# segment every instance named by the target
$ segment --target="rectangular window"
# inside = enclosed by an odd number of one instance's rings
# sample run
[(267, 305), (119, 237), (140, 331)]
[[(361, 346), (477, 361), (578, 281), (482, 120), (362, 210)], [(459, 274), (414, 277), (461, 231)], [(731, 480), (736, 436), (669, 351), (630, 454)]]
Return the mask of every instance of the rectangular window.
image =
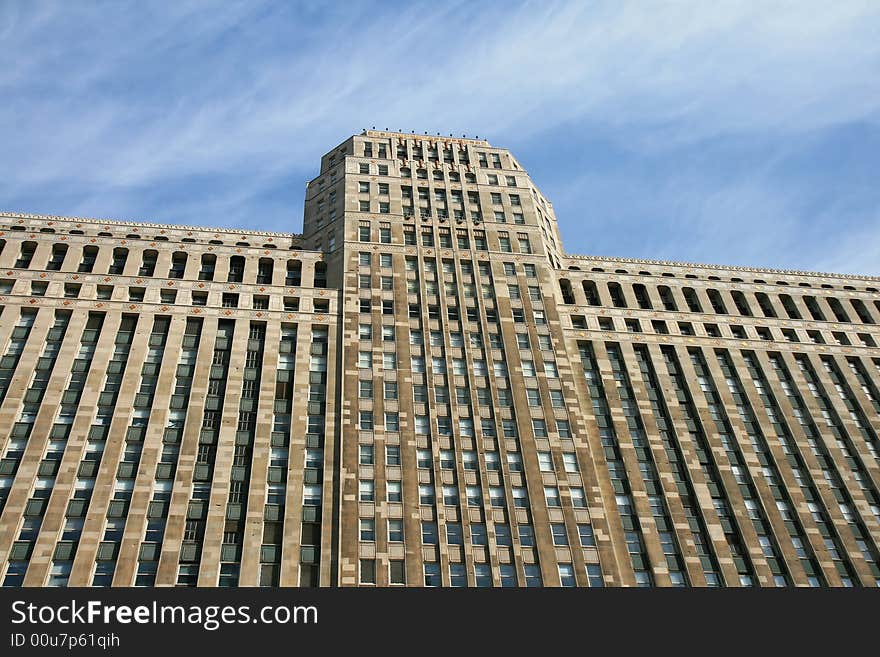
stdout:
[(422, 541), (424, 545), (434, 545), (438, 544), (438, 536), (437, 523), (424, 521), (421, 523)]
[(360, 559), (360, 584), (375, 584), (375, 560), (371, 559)]
[(386, 485), (387, 502), (402, 502), (402, 485), (400, 481), (388, 481)]
[(404, 561), (402, 560), (391, 560), (389, 563), (389, 583), (393, 585), (403, 585), (406, 583)]
[(565, 525), (562, 523), (553, 523), (551, 526), (551, 530), (554, 546), (569, 546), (568, 537)]
[(581, 547), (595, 547), (596, 545), (592, 526), (589, 524), (578, 524), (578, 530)]
[(566, 587), (575, 587), (576, 583), (573, 565), (570, 563), (560, 563), (558, 566), (561, 586)]

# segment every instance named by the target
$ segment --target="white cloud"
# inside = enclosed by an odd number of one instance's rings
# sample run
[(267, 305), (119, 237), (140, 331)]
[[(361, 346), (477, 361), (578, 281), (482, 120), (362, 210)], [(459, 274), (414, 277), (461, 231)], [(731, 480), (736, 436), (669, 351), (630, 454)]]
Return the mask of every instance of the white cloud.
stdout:
[[(44, 198), (58, 185), (83, 189), (81, 208), (100, 207), (102, 193), (124, 200), (127, 190), (166, 185), (190, 176), (238, 174), (243, 191), (220, 190), (210, 201), (225, 216), (241, 216), (243, 204), (294, 170), (316, 170), (319, 154), (365, 125), (487, 135), (495, 142), (512, 148), (569, 121), (612, 136), (635, 154), (654, 157), (668, 149), (733, 133), (767, 135), (807, 133), (846, 122), (877, 121), (880, 116), (880, 4), (871, 1), (719, 2), (459, 3), (397, 7), (341, 3), (329, 6), (256, 3), (163, 3), (120, 6), (79, 4), (23, 6), (7, 4), (0, 8), (0, 78), (2, 139), (7, 156), (0, 161), (0, 177), (17, 198)], [(706, 212), (757, 202), (756, 185), (741, 184), (702, 202)], [(559, 177), (583, 175), (560, 160)], [(167, 221), (189, 207), (169, 206)]]

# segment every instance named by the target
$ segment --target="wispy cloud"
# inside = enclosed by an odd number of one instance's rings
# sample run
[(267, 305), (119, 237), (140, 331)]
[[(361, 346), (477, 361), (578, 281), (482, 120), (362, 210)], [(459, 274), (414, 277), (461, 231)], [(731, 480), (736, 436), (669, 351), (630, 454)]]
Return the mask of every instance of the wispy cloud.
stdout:
[[(841, 224), (863, 244), (880, 238), (876, 218), (880, 192), (858, 172), (877, 167), (880, 122), (880, 6), (876, 2), (720, 2), (360, 3), (190, 2), (164, 3), (4, 3), (0, 8), (0, 142), (0, 205), (12, 209), (210, 224), (264, 225), (267, 229), (299, 229), (304, 181), (315, 173), (320, 154), (365, 126), (487, 135), (493, 142), (511, 148), (553, 198), (569, 251), (595, 251), (593, 243), (618, 254), (803, 267), (850, 262), (845, 238), (830, 244), (823, 232)], [(852, 158), (818, 176), (811, 170), (846, 126), (862, 126), (862, 146)], [(880, 264), (867, 258), (857, 261), (863, 271), (880, 273)], [(801, 146), (821, 141), (824, 149)]]

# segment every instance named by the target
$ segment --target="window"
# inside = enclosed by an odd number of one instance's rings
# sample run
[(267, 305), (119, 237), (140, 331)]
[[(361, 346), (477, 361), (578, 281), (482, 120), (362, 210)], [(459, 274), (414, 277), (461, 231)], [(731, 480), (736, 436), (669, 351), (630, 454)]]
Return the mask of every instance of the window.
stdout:
[(390, 381), (385, 381), (383, 390), (384, 394), (384, 399), (388, 399), (393, 400), (398, 398), (398, 392), (397, 383)]
[(535, 437), (540, 438), (544, 438), (548, 437), (546, 422), (544, 419), (532, 419), (533, 431)]
[(491, 566), (489, 564), (477, 563), (474, 566), (475, 583), (477, 587), (487, 588), (492, 586)]
[(441, 585), (440, 564), (436, 562), (424, 562), (424, 578), (426, 587), (437, 587)]
[(548, 507), (561, 507), (561, 500), (558, 488), (553, 486), (544, 486), (544, 492), (545, 502)]
[(434, 503), (435, 494), (434, 492), (434, 488), (432, 485), (424, 484), (419, 484), (419, 504), (424, 505), (430, 505)]
[(471, 545), (485, 546), (488, 545), (488, 540), (486, 526), (484, 523), (471, 523), (470, 527), (471, 537)]
[(388, 481), (386, 486), (387, 502), (402, 502), (402, 485), (400, 481)]
[(570, 563), (561, 563), (558, 565), (561, 587), (576, 587), (576, 582), (573, 565)]
[(553, 523), (551, 526), (551, 532), (554, 546), (569, 546), (568, 537), (565, 525), (562, 523)]
[(540, 391), (536, 388), (528, 388), (526, 389), (528, 405), (533, 407), (537, 407), (541, 406), (541, 402)]
[(406, 583), (404, 561), (402, 560), (391, 560), (389, 563), (389, 583), (392, 584), (403, 585)]
[(375, 560), (371, 559), (360, 559), (360, 583), (365, 584), (375, 584)]
[(404, 525), (403, 520), (397, 519), (388, 519), (388, 538), (389, 542), (404, 542)]
[(491, 486), (489, 490), (490, 504), (492, 507), (501, 508), (505, 507), (505, 492), (503, 487), (499, 486)]
[(542, 580), (539, 565), (525, 565), (524, 569), (525, 573), (526, 587), (542, 587)]
[(591, 524), (578, 524), (578, 529), (580, 544), (583, 547), (594, 547), (596, 546), (594, 533)]
[(538, 452), (538, 457), (539, 467), (542, 472), (553, 472), (553, 468), (552, 453), (545, 451), (541, 451), (543, 452)]
[(423, 544), (428, 545), (434, 545), (438, 544), (438, 531), (436, 522), (422, 521), (421, 525), (422, 539)]
[(601, 568), (598, 564), (587, 564), (586, 569), (590, 587), (603, 587), (604, 583)]
[(374, 519), (362, 519), (359, 520), (359, 540), (366, 542), (375, 542), (375, 523)]
[(374, 502), (374, 482), (371, 480), (360, 480), (359, 485), (359, 500), (363, 502)]
[(556, 420), (556, 426), (557, 432), (560, 438), (572, 438), (570, 424), (568, 420)]
[(523, 547), (535, 547), (535, 542), (534, 531), (531, 525), (518, 525), (518, 532), (520, 543)]
[(397, 445), (386, 445), (386, 465), (393, 466), (397, 466), (401, 465), (400, 451), (400, 447)]
[(362, 399), (373, 399), (373, 381), (365, 381), (361, 380), (363, 381), (358, 381), (358, 396)]

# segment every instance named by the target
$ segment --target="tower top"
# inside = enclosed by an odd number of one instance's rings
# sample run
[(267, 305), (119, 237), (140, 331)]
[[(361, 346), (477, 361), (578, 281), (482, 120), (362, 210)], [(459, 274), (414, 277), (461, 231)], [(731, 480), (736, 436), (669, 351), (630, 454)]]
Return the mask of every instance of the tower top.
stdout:
[(478, 145), (484, 147), (491, 148), (489, 142), (483, 139), (451, 136), (410, 133), (395, 131), (368, 129), (361, 131), (361, 136), (377, 138), (418, 139), (433, 142), (444, 142), (449, 143)]

